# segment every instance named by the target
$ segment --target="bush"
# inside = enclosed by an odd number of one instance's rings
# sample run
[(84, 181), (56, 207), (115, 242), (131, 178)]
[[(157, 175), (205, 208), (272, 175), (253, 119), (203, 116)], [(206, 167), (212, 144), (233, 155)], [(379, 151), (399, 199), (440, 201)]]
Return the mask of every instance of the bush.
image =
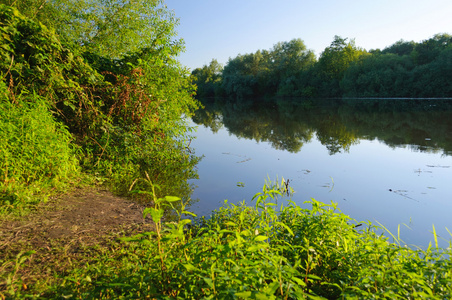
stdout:
[[(40, 198), (46, 198), (53, 189), (61, 189), (79, 173), (78, 161), (76, 157), (77, 148), (72, 144), (72, 137), (63, 125), (55, 121), (45, 101), (37, 95), (22, 96), (16, 99), (17, 104), (12, 103), (7, 97), (5, 92), (0, 100), (0, 150), (1, 154), (0, 159), (0, 206), (2, 210), (9, 210), (26, 203), (30, 204), (40, 201)], [(6, 91), (5, 87), (0, 81), (0, 91)]]
[[(62, 42), (54, 30), (25, 17), (13, 7), (0, 5), (0, 26), (2, 30), (0, 37), (0, 74), (3, 92), (9, 94), (2, 103), (10, 116), (1, 121), (12, 128), (28, 114), (36, 113), (38, 117), (31, 126), (42, 126), (41, 130), (47, 130), (50, 123), (36, 123), (40, 121), (53, 122), (59, 133), (52, 138), (62, 138), (57, 144), (78, 149), (78, 155), (83, 171), (107, 182), (118, 194), (128, 194), (131, 184), (147, 172), (153, 180), (163, 187), (162, 192), (188, 195), (191, 190), (186, 179), (195, 177), (194, 166), (198, 160), (187, 147), (190, 138), (186, 123), (181, 120), (184, 115), (189, 117), (198, 106), (192, 95), (195, 89), (191, 82), (187, 70), (181, 66), (175, 58), (182, 49), (181, 41), (172, 41), (176, 22), (154, 3), (141, 2), (154, 13), (153, 25), (164, 26), (155, 41), (155, 46), (141, 49), (117, 59), (101, 56), (97, 53), (81, 53), (84, 47), (77, 47), (69, 42)], [(46, 165), (36, 158), (28, 162), (29, 171), (47, 174)], [(30, 179), (24, 175), (16, 178), (17, 183), (28, 188), (33, 181), (38, 187), (40, 180)], [(58, 150), (48, 157), (62, 156), (52, 161), (55, 165), (67, 159), (64, 152)], [(19, 156), (9, 157), (8, 165), (21, 165)], [(36, 149), (24, 142), (22, 152), (45, 151)], [(60, 176), (58, 172), (51, 171), (52, 176)], [(1, 171), (7, 175), (9, 171), (4, 165), (5, 169)], [(13, 136), (17, 132), (7, 132)], [(7, 139), (20, 138), (12, 136)]]

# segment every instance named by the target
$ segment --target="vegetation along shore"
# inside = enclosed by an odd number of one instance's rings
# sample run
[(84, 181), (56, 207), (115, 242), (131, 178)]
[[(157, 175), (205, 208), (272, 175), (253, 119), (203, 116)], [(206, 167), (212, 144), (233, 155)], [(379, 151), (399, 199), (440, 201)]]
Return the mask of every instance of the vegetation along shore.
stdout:
[[(367, 51), (356, 46), (353, 41), (337, 37), (317, 60), (300, 39), (276, 44), (272, 50), (262, 50), (231, 59), (224, 68), (215, 61), (190, 73), (176, 58), (185, 49), (183, 40), (176, 38), (177, 19), (162, 1), (69, 1), (5, 0), (0, 8), (0, 299), (383, 299), (448, 299), (452, 297), (452, 243), (448, 249), (438, 248), (436, 228), (432, 227), (434, 243), (424, 249), (405, 246), (398, 234), (364, 220), (356, 221), (341, 212), (336, 203), (327, 204), (311, 199), (309, 209), (302, 209), (291, 200), (293, 193), (285, 182), (265, 182), (262, 191), (255, 195), (250, 205), (226, 203), (208, 216), (195, 216), (190, 210), (192, 186), (187, 181), (197, 177), (196, 164), (200, 159), (190, 147), (192, 134), (185, 120), (202, 106), (194, 96), (227, 96), (238, 98), (247, 96), (358, 97), (452, 97), (451, 73), (452, 37), (441, 33), (421, 43), (401, 41), (383, 50)], [(283, 197), (285, 205), (275, 205)]]

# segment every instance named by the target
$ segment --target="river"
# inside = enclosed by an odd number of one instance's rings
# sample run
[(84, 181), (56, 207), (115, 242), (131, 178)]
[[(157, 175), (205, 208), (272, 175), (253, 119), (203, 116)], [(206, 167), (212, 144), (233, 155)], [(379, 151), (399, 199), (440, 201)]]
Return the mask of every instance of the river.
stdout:
[(425, 247), (433, 240), (432, 227), (434, 223), (441, 247), (448, 247), (451, 237), (446, 228), (452, 229), (452, 100), (426, 99), (329, 99), (280, 99), (276, 101), (254, 100), (231, 101), (221, 100), (203, 101), (205, 108), (197, 112), (191, 124), (198, 127), (191, 145), (203, 158), (198, 165), (199, 179), (191, 181), (197, 187), (191, 197), (199, 200), (190, 207), (196, 214), (208, 216), (211, 211), (221, 206), (226, 198), (231, 204), (243, 201), (252, 204), (251, 200), (254, 194), (261, 191), (266, 179), (285, 179), (295, 191), (292, 199), (301, 206), (308, 206), (304, 202), (312, 198), (326, 203), (337, 202), (341, 211), (358, 221), (380, 222), (396, 236), (400, 228), (400, 237), (407, 244)]

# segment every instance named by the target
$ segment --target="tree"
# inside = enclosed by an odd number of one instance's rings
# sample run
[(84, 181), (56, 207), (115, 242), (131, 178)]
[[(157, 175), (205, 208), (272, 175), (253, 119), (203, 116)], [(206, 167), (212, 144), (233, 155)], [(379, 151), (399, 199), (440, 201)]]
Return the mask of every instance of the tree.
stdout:
[(314, 64), (316, 60), (312, 50), (308, 50), (304, 43), (301, 39), (294, 39), (288, 42), (277, 43), (271, 51), (272, 65), (272, 75), (274, 81), (278, 82), (278, 94), (283, 95), (291, 95), (296, 88), (297, 77), (299, 73), (306, 70)]
[(347, 70), (351, 63), (358, 60), (360, 56), (364, 55), (368, 52), (362, 49), (357, 47), (353, 39), (347, 43), (347, 38), (342, 38), (338, 36), (335, 36), (333, 41), (330, 46), (325, 49), (320, 56), (318, 64), (320, 73), (326, 79), (325, 80), (321, 89), (324, 92), (325, 96), (340, 96), (341, 94), (339, 83), (343, 76), (345, 71)]
[(412, 71), (412, 80), (413, 84), (412, 89), (413, 96), (418, 97), (445, 97), (449, 98), (452, 97), (452, 84), (450, 80), (452, 76), (452, 47), (448, 47), (443, 51), (430, 63), (418, 66)]
[(413, 58), (416, 64), (420, 65), (427, 64), (435, 60), (444, 49), (452, 47), (452, 36), (448, 34), (435, 34), (431, 39), (425, 40), (420, 43), (416, 44), (416, 45), (412, 53)]
[(31, 20), (35, 21), (39, 21), (47, 25), (50, 20), (52, 20), (52, 17), (50, 17), (52, 9), (47, 0), (2, 0), (1, 3), (8, 6), (16, 8), (23, 16)]
[(197, 93), (198, 97), (211, 97), (218, 96), (222, 94), (221, 90), (222, 75), (223, 67), (216, 59), (212, 59), (209, 65), (205, 65), (201, 68), (197, 68), (192, 71), (192, 75), (197, 86)]
[(251, 54), (239, 55), (235, 59), (230, 59), (224, 68), (223, 73), (223, 87), (227, 95), (234, 95), (240, 98), (256, 95), (258, 87), (257, 75), (259, 71), (260, 56), (252, 53)]
[(411, 77), (411, 72), (414, 67), (411, 57), (407, 55), (401, 56), (391, 53), (386, 54), (374, 54), (362, 56), (359, 60), (352, 64), (345, 72), (340, 84), (345, 96), (350, 97), (410, 97)]
[(357, 47), (353, 39), (347, 43), (347, 38), (342, 38), (338, 36), (335, 36), (333, 41), (330, 46), (325, 49), (320, 56), (319, 60), (319, 64), (321, 69), (326, 76), (332, 79), (341, 79), (344, 73), (353, 61), (357, 61), (360, 56), (368, 53), (362, 49)]
[(229, 60), (223, 71), (223, 85), (227, 94), (241, 96), (274, 96), (279, 90), (291, 93), (295, 87), (296, 78), (300, 72), (309, 68), (315, 63), (315, 57), (312, 51), (308, 50), (301, 39), (294, 39), (288, 42), (281, 42), (274, 45), (272, 49), (268, 50), (259, 50), (254, 53), (241, 55)]
[(279, 79), (280, 82), (282, 78), (286, 78), (297, 74), (301, 70), (305, 69), (310, 66), (315, 62), (315, 56), (312, 50), (308, 50), (304, 43), (301, 39), (294, 39), (288, 42), (282, 42), (278, 43), (272, 48), (271, 53), (270, 51), (273, 65), (276, 75)]
[(400, 56), (407, 55), (411, 55), (411, 54), (415, 47), (416, 43), (412, 41), (408, 41), (400, 40), (399, 41), (388, 47), (384, 49), (383, 49), (382, 53), (385, 54), (390, 54), (388, 53), (396, 54)]
[(135, 53), (141, 49), (148, 48), (162, 51), (167, 50), (169, 45), (179, 53), (183, 48), (183, 40), (173, 40), (178, 22), (173, 12), (167, 9), (163, 0), (83, 0), (76, 1), (68, 0), (52, 0), (46, 5), (49, 5), (47, 19), (43, 23), (55, 28), (61, 37), (83, 48), (85, 52), (89, 52), (110, 58), (120, 58), (128, 54)]

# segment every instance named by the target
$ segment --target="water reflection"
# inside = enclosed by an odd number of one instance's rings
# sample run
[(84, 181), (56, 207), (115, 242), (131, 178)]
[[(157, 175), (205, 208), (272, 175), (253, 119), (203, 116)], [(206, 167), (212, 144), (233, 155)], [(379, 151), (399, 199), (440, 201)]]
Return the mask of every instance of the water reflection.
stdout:
[(378, 140), (392, 148), (401, 147), (409, 148), (413, 151), (439, 153), (446, 155), (452, 154), (452, 100), (426, 99), (412, 99), (408, 100), (398, 99), (336, 99), (332, 100), (318, 99), (297, 100), (283, 99), (269, 102), (252, 100), (232, 101), (221, 99), (201, 101), (206, 109), (199, 110), (193, 118), (194, 123), (208, 127), (215, 133), (224, 126), (230, 133), (242, 138), (250, 139), (260, 142), (269, 142), (275, 149), (288, 151), (292, 153), (298, 153), (304, 145), (312, 141), (315, 136), (328, 151), (330, 155), (349, 151), (351, 146), (358, 144), (362, 140)]

